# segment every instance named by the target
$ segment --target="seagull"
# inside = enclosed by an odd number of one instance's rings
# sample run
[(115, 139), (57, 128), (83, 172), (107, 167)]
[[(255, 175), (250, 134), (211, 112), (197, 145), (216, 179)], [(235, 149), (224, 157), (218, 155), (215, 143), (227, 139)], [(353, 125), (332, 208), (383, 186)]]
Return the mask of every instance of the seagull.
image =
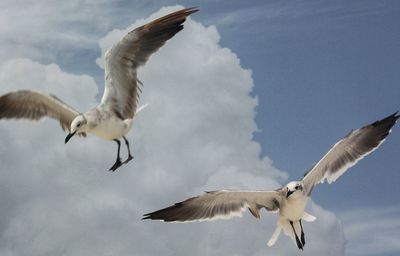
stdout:
[[(0, 97), (0, 119), (8, 118), (39, 120), (44, 117), (49, 117), (59, 121), (63, 130), (69, 133), (65, 140), (65, 144), (76, 134), (85, 137), (88, 132), (106, 140), (115, 141), (118, 146), (116, 163), (108, 170), (113, 172), (122, 165), (128, 163), (133, 158), (128, 141), (125, 136), (131, 128), (135, 117), (146, 105), (137, 108), (142, 83), (137, 77), (137, 69), (146, 63), (150, 56), (176, 34), (183, 29), (183, 23), (189, 15), (198, 11), (195, 7), (180, 10), (164, 16), (129, 32), (116, 44), (105, 53), (105, 89), (100, 103), (95, 107), (84, 113), (80, 113), (57, 97), (30, 90), (22, 90), (8, 93)], [(128, 158), (122, 163), (120, 156), (120, 149), (121, 145), (120, 138), (124, 139), (128, 152)]]
[(223, 219), (229, 219), (236, 216), (240, 217), (247, 208), (255, 218), (260, 219), (259, 210), (263, 208), (272, 212), (279, 212), (279, 218), (274, 232), (268, 243), (270, 247), (274, 245), (282, 231), (294, 241), (299, 249), (303, 250), (305, 242), (302, 220), (311, 222), (317, 219), (305, 211), (306, 203), (316, 185), (325, 181), (332, 183), (360, 160), (378, 148), (384, 141), (399, 117), (397, 113), (353, 131), (337, 142), (304, 176), (302, 180), (289, 182), (286, 186), (273, 191), (261, 190), (223, 190), (207, 192), (203, 195), (190, 198), (163, 209), (143, 215), (143, 219), (160, 220), (167, 222), (184, 222)]

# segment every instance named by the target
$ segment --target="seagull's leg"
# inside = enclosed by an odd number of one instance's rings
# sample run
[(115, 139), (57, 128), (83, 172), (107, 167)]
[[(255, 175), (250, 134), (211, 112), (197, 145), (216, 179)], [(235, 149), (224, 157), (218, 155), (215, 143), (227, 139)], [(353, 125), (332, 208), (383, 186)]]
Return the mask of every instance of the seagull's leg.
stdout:
[(302, 224), (301, 219), (299, 221), (301, 229), (301, 241), (304, 247), (305, 243), (305, 238), (303, 230), (303, 228)]
[(293, 225), (293, 221), (289, 221), (291, 225), (294, 232), (295, 237), (297, 245), (299, 249), (303, 250), (303, 246), (298, 237), (296, 233), (296, 231)]
[(121, 144), (119, 140), (118, 139), (114, 139), (114, 140), (118, 145), (117, 158), (115, 163), (114, 164), (114, 165), (108, 170), (113, 172), (118, 168), (122, 165), (122, 164), (120, 156), (120, 148)]
[(128, 158), (122, 163), (125, 164), (127, 163), (134, 158), (131, 154), (130, 146), (128, 141), (125, 137), (124, 135), (123, 138), (127, 147), (128, 153)]

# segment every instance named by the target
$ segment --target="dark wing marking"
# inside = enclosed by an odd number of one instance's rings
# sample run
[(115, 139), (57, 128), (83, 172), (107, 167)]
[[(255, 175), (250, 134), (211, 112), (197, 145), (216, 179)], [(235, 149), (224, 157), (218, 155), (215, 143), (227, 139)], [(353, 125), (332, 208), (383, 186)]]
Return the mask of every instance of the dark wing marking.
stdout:
[(356, 130), (352, 131), (346, 136), (335, 144), (328, 152), (310, 171), (306, 173), (303, 182), (308, 193), (310, 194), (314, 186), (319, 183), (323, 183), (326, 179), (328, 183), (332, 183), (346, 171), (367, 155), (371, 153), (382, 144), (399, 117), (396, 112), (392, 115)]
[(264, 208), (270, 211), (275, 211), (279, 209), (282, 196), (281, 191), (238, 191), (222, 190), (218, 191), (207, 192), (204, 195), (191, 198), (166, 208), (150, 213), (144, 215), (144, 219), (162, 220), (168, 222), (177, 221), (182, 222), (187, 221), (224, 219), (228, 219), (237, 216), (241, 216), (247, 207), (254, 217), (260, 218), (259, 209)]
[(118, 113), (124, 118), (133, 118), (136, 111), (139, 95), (141, 90), (138, 84), (142, 84), (137, 78), (136, 69), (147, 61), (151, 54), (155, 52), (168, 40), (181, 30), (183, 29), (183, 23), (188, 15), (198, 11), (198, 8), (187, 8), (162, 17), (131, 31), (126, 35), (106, 53), (105, 60), (105, 65), (106, 81), (104, 94), (101, 103), (108, 106), (114, 111)]
[(24, 118), (32, 120), (38, 120), (46, 116), (56, 119), (60, 122), (60, 124), (64, 131), (69, 131), (71, 122), (79, 113), (71, 107), (53, 95), (46, 95), (38, 92), (25, 90), (20, 90), (22, 91), (11, 92), (4, 95), (0, 96), (0, 119), (4, 118), (8, 119), (12, 118), (19, 119)]

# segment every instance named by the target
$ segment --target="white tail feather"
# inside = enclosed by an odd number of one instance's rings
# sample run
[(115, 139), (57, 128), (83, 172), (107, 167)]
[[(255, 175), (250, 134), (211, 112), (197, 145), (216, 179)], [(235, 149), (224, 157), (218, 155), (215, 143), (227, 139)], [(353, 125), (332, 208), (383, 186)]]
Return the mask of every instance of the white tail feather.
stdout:
[[(270, 247), (274, 245), (279, 237), (280, 234), (282, 229), (283, 229), (285, 235), (289, 236), (296, 244), (295, 235), (295, 234), (291, 225), (289, 221), (285, 218), (281, 217), (277, 223), (277, 226), (269, 241), (268, 242), (268, 246)], [(311, 222), (316, 220), (316, 217), (313, 216), (305, 212), (303, 213), (302, 219), (306, 221)], [(293, 225), (296, 231), (295, 231), (298, 237), (300, 237), (301, 231), (300, 221), (295, 221), (294, 220)]]
[(312, 215), (305, 212), (304, 211), (302, 218), (304, 220), (308, 222), (312, 222), (316, 220), (316, 217)]
[(279, 237), (280, 233), (281, 233), (282, 227), (279, 222), (278, 220), (276, 228), (267, 244), (270, 247), (274, 245)]
[[(292, 227), (290, 223), (287, 219), (281, 219), (280, 222), (283, 228), (285, 235), (286, 235), (291, 238), (294, 243), (296, 244), (295, 234)], [(301, 229), (299, 221), (294, 221), (293, 224), (296, 231), (296, 233), (299, 237), (299, 234), (301, 234)]]
[(137, 114), (149, 105), (147, 104), (145, 104), (141, 106), (136, 110), (135, 114)]

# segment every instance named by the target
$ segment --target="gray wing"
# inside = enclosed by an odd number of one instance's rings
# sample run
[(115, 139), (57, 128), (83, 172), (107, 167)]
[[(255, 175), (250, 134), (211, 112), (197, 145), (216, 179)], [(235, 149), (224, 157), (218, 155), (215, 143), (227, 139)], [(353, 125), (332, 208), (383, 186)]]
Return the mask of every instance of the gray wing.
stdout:
[(69, 131), (71, 122), (79, 113), (56, 97), (52, 95), (46, 95), (38, 92), (25, 90), (20, 90), (22, 91), (11, 92), (4, 95), (0, 96), (0, 119), (6, 118), (7, 119), (13, 118), (18, 119), (24, 118), (34, 120), (38, 120), (46, 116), (56, 119), (60, 122), (60, 124), (64, 131)]
[(109, 107), (119, 116), (123, 118), (133, 118), (136, 111), (139, 95), (141, 90), (139, 86), (140, 82), (137, 78), (137, 68), (145, 63), (152, 53), (156, 52), (165, 42), (171, 38), (183, 28), (183, 23), (187, 16), (199, 10), (196, 8), (187, 8), (167, 15), (135, 29), (126, 35), (105, 54), (105, 89), (101, 103)]
[(254, 217), (260, 218), (259, 209), (264, 208), (270, 211), (275, 211), (279, 209), (282, 196), (282, 191), (239, 191), (223, 190), (218, 191), (207, 192), (204, 195), (191, 198), (171, 206), (151, 213), (145, 214), (143, 219), (162, 220), (166, 222), (178, 221), (180, 222), (202, 220), (228, 219), (237, 216), (241, 216), (247, 207)]
[(328, 152), (310, 171), (306, 173), (303, 182), (309, 195), (316, 184), (323, 183), (326, 179), (328, 183), (332, 183), (346, 171), (367, 155), (371, 153), (382, 144), (399, 117), (397, 112), (383, 119), (351, 132), (345, 137), (335, 144)]

